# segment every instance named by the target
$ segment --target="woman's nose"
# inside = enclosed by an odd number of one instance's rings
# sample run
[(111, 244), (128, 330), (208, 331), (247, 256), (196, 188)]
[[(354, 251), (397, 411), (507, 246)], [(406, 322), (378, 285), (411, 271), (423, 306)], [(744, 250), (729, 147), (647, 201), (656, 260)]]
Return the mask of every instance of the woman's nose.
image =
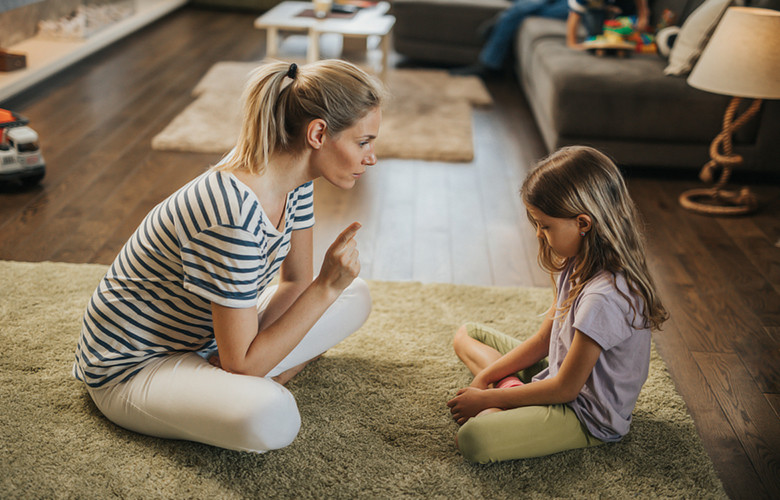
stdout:
[(364, 159), (364, 164), (368, 166), (372, 166), (376, 164), (377, 162), (376, 154), (372, 153)]

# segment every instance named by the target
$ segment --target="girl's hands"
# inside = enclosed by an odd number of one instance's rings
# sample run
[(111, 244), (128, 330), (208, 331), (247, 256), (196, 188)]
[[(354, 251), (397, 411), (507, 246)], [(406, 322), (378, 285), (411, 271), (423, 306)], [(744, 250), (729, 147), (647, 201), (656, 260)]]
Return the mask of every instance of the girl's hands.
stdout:
[(477, 415), (483, 410), (492, 406), (487, 401), (488, 391), (472, 387), (467, 387), (459, 390), (456, 396), (447, 403), (453, 418), (458, 425), (462, 425), (471, 418)]
[(476, 375), (469, 386), (471, 387), (484, 390), (489, 388), (490, 383), (486, 382), (484, 378), (481, 375), (485, 372), (483, 371)]
[(341, 233), (329, 248), (325, 255), (320, 273), (317, 279), (325, 286), (339, 293), (345, 289), (358, 275), (360, 271), (360, 265), (354, 236), (362, 226), (358, 222), (354, 222)]

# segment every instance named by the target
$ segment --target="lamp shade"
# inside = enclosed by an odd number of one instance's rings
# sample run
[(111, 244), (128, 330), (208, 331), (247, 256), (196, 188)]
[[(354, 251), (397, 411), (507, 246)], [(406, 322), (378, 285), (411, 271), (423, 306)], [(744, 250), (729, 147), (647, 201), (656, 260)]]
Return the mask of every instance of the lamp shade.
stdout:
[(763, 99), (780, 99), (780, 11), (760, 8), (738, 7), (730, 7), (725, 13), (689, 77), (687, 81), (692, 87), (715, 93), (739, 97)]

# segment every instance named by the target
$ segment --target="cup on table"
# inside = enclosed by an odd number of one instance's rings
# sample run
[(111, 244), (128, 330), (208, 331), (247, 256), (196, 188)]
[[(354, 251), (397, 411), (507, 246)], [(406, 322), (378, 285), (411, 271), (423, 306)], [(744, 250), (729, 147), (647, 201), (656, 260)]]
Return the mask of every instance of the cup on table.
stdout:
[(315, 16), (316, 17), (321, 19), (326, 17), (331, 10), (332, 4), (332, 0), (313, 0), (313, 4)]

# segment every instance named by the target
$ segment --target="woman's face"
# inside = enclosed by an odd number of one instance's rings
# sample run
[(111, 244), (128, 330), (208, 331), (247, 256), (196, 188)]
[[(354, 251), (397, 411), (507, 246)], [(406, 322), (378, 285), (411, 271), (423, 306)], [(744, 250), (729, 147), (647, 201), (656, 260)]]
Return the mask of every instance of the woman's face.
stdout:
[(381, 112), (380, 108), (375, 108), (351, 127), (333, 137), (329, 137), (323, 142), (322, 147), (316, 154), (316, 162), (318, 173), (332, 184), (344, 189), (350, 189), (365, 171), (368, 166), (376, 165), (377, 160), (374, 152), (375, 142), (378, 133), (381, 120)]
[(566, 258), (571, 258), (576, 256), (579, 252), (581, 248), (583, 236), (580, 234), (583, 230), (581, 223), (577, 217), (571, 218), (557, 218), (548, 216), (536, 207), (528, 205), (527, 209), (536, 224), (536, 233), (538, 238), (543, 238), (552, 249), (559, 257)]

